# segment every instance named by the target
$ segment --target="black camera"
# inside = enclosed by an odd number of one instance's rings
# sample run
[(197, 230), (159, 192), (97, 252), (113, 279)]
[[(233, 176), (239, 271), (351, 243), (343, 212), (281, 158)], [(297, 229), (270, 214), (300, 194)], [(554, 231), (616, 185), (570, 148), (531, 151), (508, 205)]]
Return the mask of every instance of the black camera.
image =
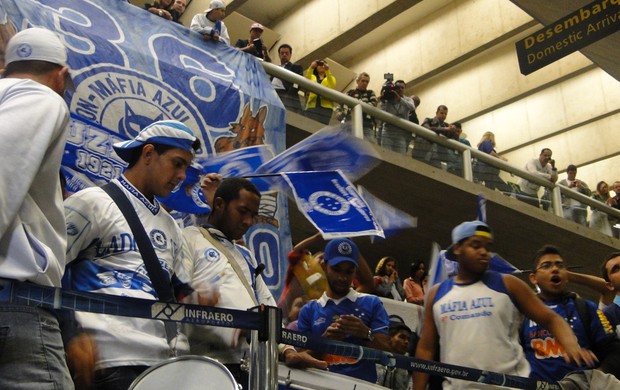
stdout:
[(389, 101), (393, 99), (398, 92), (398, 88), (393, 81), (393, 73), (385, 73), (384, 76), (385, 82), (381, 89), (380, 96), (381, 101)]
[(262, 54), (263, 50), (263, 43), (260, 37), (253, 40), (253, 42), (254, 46), (257, 53)]

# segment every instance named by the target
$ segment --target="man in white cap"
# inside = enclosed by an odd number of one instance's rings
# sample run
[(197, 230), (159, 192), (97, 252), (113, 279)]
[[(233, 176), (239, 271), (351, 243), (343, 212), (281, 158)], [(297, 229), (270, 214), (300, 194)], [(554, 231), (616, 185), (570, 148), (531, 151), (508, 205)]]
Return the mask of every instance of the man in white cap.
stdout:
[(208, 9), (203, 13), (196, 14), (193, 18), (190, 25), (190, 29), (203, 35), (203, 38), (208, 41), (223, 42), (228, 45), (230, 45), (230, 38), (226, 26), (223, 21), (226, 14), (226, 4), (220, 0), (212, 0)]
[[(580, 347), (571, 328), (566, 321), (543, 304), (526, 284), (515, 276), (488, 271), (492, 255), (493, 235), (489, 226), (482, 221), (468, 221), (456, 226), (452, 232), (452, 244), (446, 252), (446, 257), (458, 259), (458, 272), (456, 276), (432, 287), (425, 303), (425, 313), (421, 336), (414, 356), (419, 359), (433, 360), (438, 351), (442, 363), (474, 368), (523, 377), (528, 377), (530, 368), (520, 344), (519, 329), (523, 313), (554, 334), (565, 351), (565, 359), (580, 365), (592, 366), (596, 359), (592, 352)], [(497, 387), (486, 384), (478, 383), (447, 377), (444, 388), (461, 389), (489, 389)], [(424, 390), (428, 381), (428, 374), (417, 371), (413, 374), (414, 390)], [(472, 348), (476, 348), (476, 353), (472, 353)]]
[[(111, 181), (129, 201), (143, 226), (165, 275), (167, 289), (173, 286), (178, 297), (177, 287), (185, 288), (189, 281), (182, 269), (183, 243), (182, 232), (173, 219), (161, 206), (156, 197), (166, 197), (186, 178), (186, 172), (200, 143), (189, 128), (177, 121), (166, 120), (156, 122), (141, 130), (135, 139), (114, 144), (114, 151), (129, 165), (123, 175)], [(68, 240), (67, 259), (68, 287), (77, 290), (150, 299), (162, 299), (142, 257), (134, 235), (124, 215), (111, 197), (102, 188), (92, 187), (77, 192), (65, 201)], [(93, 335), (97, 351), (92, 389), (127, 389), (136, 377), (149, 367), (179, 353), (187, 353), (187, 346), (178, 340), (176, 327), (167, 329), (162, 321), (98, 314), (76, 312), (76, 318), (83, 329)]]
[[(388, 315), (381, 301), (377, 296), (359, 293), (351, 287), (359, 262), (359, 249), (353, 241), (345, 238), (339, 238), (330, 241), (325, 248), (323, 268), (328, 282), (328, 287), (320, 299), (310, 301), (302, 308), (298, 318), (298, 330), (303, 333), (389, 351), (391, 349), (388, 336), (389, 320)], [(336, 364), (329, 367), (330, 371), (342, 374), (375, 383), (377, 379), (375, 362), (367, 360), (362, 360), (353, 364)], [(315, 356), (319, 359), (330, 360), (325, 357)]]
[(244, 52), (252, 55), (262, 59), (268, 62), (271, 62), (267, 49), (263, 42), (261, 38), (265, 27), (259, 23), (252, 23), (250, 30), (250, 36), (248, 40), (238, 39), (235, 45), (235, 47)]
[[(69, 75), (66, 48), (54, 32), (41, 28), (30, 28), (17, 33), (8, 41), (5, 57), (5, 68), (0, 84), (0, 179), (2, 185), (0, 192), (0, 278), (28, 281), (40, 285), (60, 287), (64, 269), (64, 255), (66, 248), (66, 234), (59, 174), (61, 160), (65, 145), (66, 126), (69, 118), (68, 108), (62, 97)], [(26, 389), (48, 387), (67, 389), (73, 388), (65, 360), (57, 317), (48, 310), (23, 306), (0, 304), (0, 345), (0, 388), (7, 389), (21, 388)]]

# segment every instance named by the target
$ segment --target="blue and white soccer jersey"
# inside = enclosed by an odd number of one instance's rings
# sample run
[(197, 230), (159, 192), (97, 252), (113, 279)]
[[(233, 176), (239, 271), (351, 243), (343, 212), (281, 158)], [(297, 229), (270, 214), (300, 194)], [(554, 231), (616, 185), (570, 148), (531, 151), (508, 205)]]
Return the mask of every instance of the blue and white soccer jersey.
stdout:
[[(186, 241), (186, 248), (190, 251), (185, 258), (186, 272), (191, 278), (193, 288), (198, 291), (215, 287), (219, 292), (219, 299), (216, 307), (245, 310), (255, 306), (257, 301), (266, 305), (275, 306), (275, 301), (262, 278), (254, 274), (257, 265), (257, 261), (249, 250), (228, 240), (221, 231), (213, 228), (209, 229), (213, 237), (218, 240), (221, 244), (233, 258), (229, 259), (207, 239), (203, 235), (198, 227), (189, 227), (182, 230)], [(233, 328), (189, 325), (185, 327), (192, 346), (192, 353), (204, 354), (218, 360), (223, 363), (239, 363), (240, 359), (249, 351), (249, 344), (239, 341), (240, 330)], [(257, 294), (250, 293), (231, 265), (232, 260), (237, 263), (248, 283)]]
[[(68, 266), (65, 280), (70, 289), (156, 300), (157, 295), (149, 278), (131, 230), (124, 216), (110, 197), (101, 188), (93, 187), (78, 192), (65, 201), (68, 241), (67, 258)], [(98, 360), (96, 369), (127, 365), (153, 365), (169, 357), (170, 351), (163, 322), (159, 321), (89, 313), (76, 312), (76, 318), (84, 329), (94, 331), (98, 349)], [(181, 262), (183, 240), (182, 233), (175, 222), (157, 202), (151, 203), (122, 176), (117, 180), (112, 180), (127, 196), (143, 224), (162, 266), (171, 276), (173, 271), (182, 282), (189, 282)]]
[[(381, 301), (377, 296), (359, 293), (351, 288), (346, 297), (336, 300), (328, 298), (325, 293), (317, 300), (310, 301), (301, 309), (298, 319), (298, 331), (320, 337), (337, 316), (344, 315), (353, 315), (361, 319), (365, 325), (372, 329), (374, 334), (388, 334), (389, 319)], [(378, 379), (374, 361), (362, 360), (354, 364), (347, 364), (331, 365), (328, 370), (374, 383)], [(349, 336), (342, 341), (364, 346), (367, 341), (356, 337)]]
[[(441, 362), (525, 377), (529, 375), (530, 368), (519, 342), (519, 328), (522, 317), (506, 290), (501, 274), (488, 271), (480, 281), (468, 284), (455, 283), (454, 278), (444, 281), (438, 288), (432, 308), (435, 324), (439, 335)], [(444, 383), (444, 389), (485, 389), (497, 387), (448, 378)]]
[[(530, 378), (552, 382), (559, 380), (572, 371), (591, 369), (591, 367), (582, 366), (572, 363), (567, 363), (564, 359), (564, 349), (550, 332), (527, 317), (523, 323), (521, 337), (526, 356), (531, 366)], [(567, 320), (575, 335), (580, 346), (589, 350), (600, 351), (604, 345), (610, 345), (616, 336), (608, 320), (602, 312), (597, 309), (596, 304), (589, 301), (583, 301), (589, 313), (589, 320), (585, 321), (580, 315), (576, 305), (574, 296), (568, 296), (562, 299), (543, 302), (553, 311)], [(603, 359), (605, 355), (598, 355), (599, 359)]]

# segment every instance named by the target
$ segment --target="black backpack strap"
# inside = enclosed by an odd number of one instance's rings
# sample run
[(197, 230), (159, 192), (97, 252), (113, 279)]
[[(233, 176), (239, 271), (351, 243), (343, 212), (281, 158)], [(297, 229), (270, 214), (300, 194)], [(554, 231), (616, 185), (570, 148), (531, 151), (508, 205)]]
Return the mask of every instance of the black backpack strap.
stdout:
[(149, 277), (158, 296), (160, 301), (171, 302), (176, 302), (173, 292), (171, 282), (167, 275), (162, 268), (151, 242), (135, 210), (126, 196), (118, 186), (112, 183), (109, 183), (101, 187), (112, 199), (120, 209), (127, 221), (130, 227), (135, 239)]
[(593, 341), (590, 336), (591, 332), (591, 325), (592, 319), (590, 311), (587, 304), (585, 300), (577, 296), (574, 297), (575, 307), (587, 334), (590, 344), (594, 346)]

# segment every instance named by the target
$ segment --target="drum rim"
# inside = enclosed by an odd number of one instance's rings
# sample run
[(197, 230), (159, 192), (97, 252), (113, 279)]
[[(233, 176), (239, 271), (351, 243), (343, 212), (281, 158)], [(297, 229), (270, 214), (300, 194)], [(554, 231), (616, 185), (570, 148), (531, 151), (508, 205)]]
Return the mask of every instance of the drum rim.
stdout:
[(167, 359), (151, 366), (142, 373), (133, 381), (128, 390), (134, 390), (136, 385), (138, 385), (143, 378), (160, 367), (174, 362), (186, 360), (201, 360), (212, 364), (218, 368), (225, 373), (235, 386), (239, 386), (238, 385), (232, 374), (222, 363), (215, 359), (206, 356), (194, 355), (184, 355)]

